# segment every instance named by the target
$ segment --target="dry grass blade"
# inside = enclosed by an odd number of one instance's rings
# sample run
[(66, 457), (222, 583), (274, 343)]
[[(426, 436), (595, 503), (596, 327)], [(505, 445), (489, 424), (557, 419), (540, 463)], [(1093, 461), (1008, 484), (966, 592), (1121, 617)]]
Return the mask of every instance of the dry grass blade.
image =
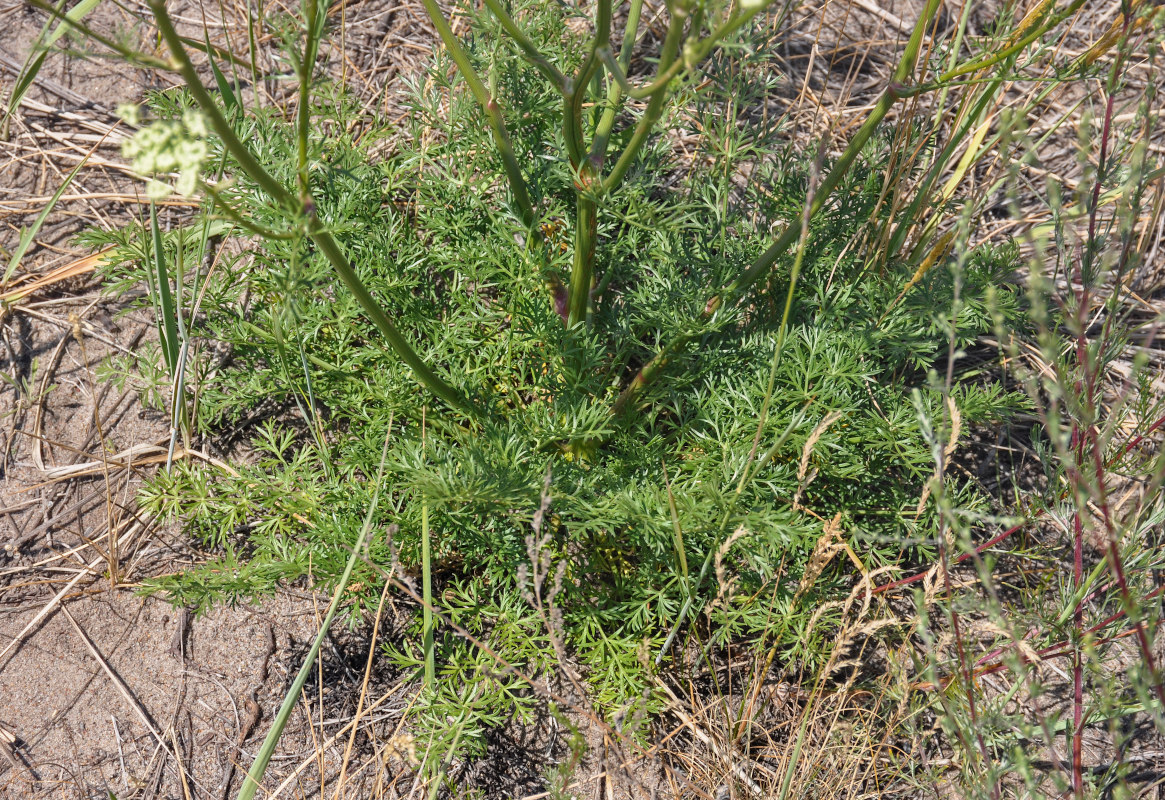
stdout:
[(50, 33), (49, 28), (52, 20), (48, 21), (35, 43), (29, 59), (18, 75), (7, 100), (7, 106), (4, 116), (0, 121), (0, 131), (6, 140), (8, 134), (8, 126), (11, 116), (20, 105), (24, 96), (34, 83), (45, 63), (46, 56), (55, 43), (70, 30), (70, 23), (80, 21), (98, 6), (101, 0), (81, 0), (63, 16)]
[(91, 655), (135, 713), (140, 721), (154, 738), (162, 749), (174, 758), (186, 795), (186, 800), (191, 800), (190, 795), (181, 761), (180, 752), (175, 741), (172, 747), (148, 712), (117, 672), (111, 666), (91, 639), (76, 621), (66, 606), (61, 605), (61, 610)]
[(825, 523), (823, 534), (818, 540), (810, 557), (792, 601), (795, 606), (812, 587), (835, 555), (839, 552), (847, 548), (845, 543), (841, 538), (841, 516), (840, 511), (833, 519)]
[(15, 770), (23, 772), (28, 776), (35, 779), (35, 776), (29, 767), (17, 753), (15, 747), (18, 738), (0, 724), (0, 753)]
[[(380, 599), (377, 606), (361, 688), (354, 719), (359, 719), (362, 715), (372, 669), (377, 640), (384, 607), (391, 584), (386, 582), (382, 590)], [(344, 753), (339, 776), (333, 798), (337, 800), (343, 787), (348, 766), (355, 742), (357, 727), (353, 725)]]
[(767, 772), (763, 766), (719, 742), (711, 735), (700, 727), (684, 710), (686, 704), (677, 697), (671, 687), (661, 680), (657, 684), (671, 700), (669, 711), (675, 714), (694, 737), (707, 746), (723, 761), (725, 767), (745, 786), (752, 797), (762, 799), (768, 795), (757, 782), (753, 779), (745, 765), (756, 771)]
[(275, 800), (293, 787), (301, 774), (318, 763), (321, 753), (326, 751), (347, 735), (351, 735), (359, 725), (362, 719), (369, 716), (396, 695), (398, 691), (407, 684), (398, 684), (364, 709), (363, 715), (355, 717), (324, 741), (295, 767), (276, 787), (270, 794), (264, 796), (266, 800)]
[(795, 511), (803, 508), (800, 501), (805, 490), (814, 479), (817, 471), (809, 472), (809, 465), (814, 447), (828, 428), (843, 415), (838, 411), (832, 411), (824, 416), (813, 430), (803, 446), (797, 474), (798, 488), (791, 503)]
[(22, 232), (19, 243), (13, 252), (3, 276), (0, 280), (0, 288), (6, 289), (12, 276), (50, 214), (56, 206), (65, 192), (87, 163), (92, 154), (104, 142), (99, 140), (71, 171), (66, 175), (49, 201), (44, 206), (31, 226)]
[(13, 302), (29, 296), (41, 290), (62, 282), (93, 272), (96, 268), (104, 262), (110, 251), (108, 249), (97, 253), (82, 257), (62, 266), (57, 267), (38, 277), (23, 276), (17, 280), (27, 280), (20, 284), (0, 293), (0, 301)]
[[(84, 476), (102, 474), (106, 468), (133, 469), (165, 462), (166, 448), (160, 443), (143, 443), (134, 445), (107, 458), (60, 466), (45, 468), (44, 473), (48, 483)], [(28, 487), (30, 490), (47, 484), (43, 483)], [(176, 458), (185, 455), (185, 451), (178, 451)]]
[[(96, 569), (105, 559), (102, 555), (87, 564), (85, 569), (80, 571), (66, 583), (12, 639), (0, 653), (0, 668), (4, 665), (3, 658), (17, 647), (49, 616), (60, 606), (64, 598), (86, 577), (97, 577)], [(143, 527), (141, 522), (134, 520), (128, 527), (125, 533), (118, 538), (118, 550), (125, 543)]]

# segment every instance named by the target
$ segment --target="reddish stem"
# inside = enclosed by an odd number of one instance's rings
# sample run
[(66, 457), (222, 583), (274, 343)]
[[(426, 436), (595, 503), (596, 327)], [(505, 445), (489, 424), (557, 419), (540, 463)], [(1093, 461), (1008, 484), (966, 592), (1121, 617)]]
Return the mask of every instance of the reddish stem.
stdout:
[[(1165, 709), (1165, 688), (1162, 684), (1161, 677), (1157, 669), (1151, 647), (1143, 625), (1140, 619), (1135, 619), (1133, 627), (1139, 646), (1152, 680), (1152, 685), (1164, 711)], [(1117, 543), (1111, 538), (1108, 544), (1108, 556), (1116, 581), (1120, 588), (1122, 603), (1126, 613), (1135, 607), (1127, 585)]]
[[(1047, 508), (1040, 508), (1028, 518), (977, 546), (973, 551), (962, 554), (953, 560), (955, 565), (981, 553), (1011, 536), (1047, 513)], [(1134, 437), (1125, 444), (1117, 454), (1106, 463), (1106, 467), (1110, 468), (1154, 433), (1165, 425), (1165, 415), (1151, 425), (1142, 433)], [(929, 569), (922, 572), (875, 587), (871, 594), (880, 594), (894, 588), (912, 584), (925, 579), (930, 573)], [(1067, 492), (1060, 493), (1057, 499), (1063, 499)]]
[[(1071, 737), (1072, 753), (1072, 778), (1074, 795), (1078, 798), (1083, 798), (1083, 779), (1082, 746), (1083, 722), (1083, 665), (1081, 649), (1081, 641), (1083, 637), (1083, 604), (1078, 600), (1073, 611), (1073, 622), (1075, 634), (1073, 641), (1073, 724)], [(1083, 581), (1083, 525), (1078, 510), (1074, 516), (1073, 588), (1078, 590)]]
[[(1064, 640), (1036, 651), (1034, 660), (1020, 652), (1020, 661), (1025, 664), (1031, 664), (1040, 661), (1072, 655), (1073, 651), (1072, 647), (1073, 643), (1069, 640)], [(1007, 664), (1002, 661), (996, 661), (976, 669), (973, 674), (977, 677), (996, 673), (1006, 668)], [(1137, 631), (1135, 627), (1124, 630), (1117, 634), (1097, 640), (1096, 644), (1101, 645), (1111, 643), (1123, 638), (1136, 635)], [(1085, 634), (1095, 632), (1123, 616), (1123, 611), (1112, 615), (1099, 623), (1085, 629)], [(1158, 595), (1165, 590), (1165, 586), (1145, 596), (1149, 599)]]

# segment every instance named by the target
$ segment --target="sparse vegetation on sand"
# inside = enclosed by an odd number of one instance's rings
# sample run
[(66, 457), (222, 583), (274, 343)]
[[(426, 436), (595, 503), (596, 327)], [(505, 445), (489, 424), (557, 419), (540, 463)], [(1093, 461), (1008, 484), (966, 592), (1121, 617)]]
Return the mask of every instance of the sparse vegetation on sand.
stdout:
[[(447, 8), (422, 0), (439, 42), (389, 120), (320, 54), (344, 32), (342, 9), (307, 0), (292, 13), (253, 19), (241, 43), (220, 47), (158, 0), (148, 3), (157, 47), (94, 29), (60, 6), (29, 0), (77, 40), (172, 83), (121, 113), (135, 132), (123, 149), (144, 190), (138, 223), (84, 232), (108, 292), (130, 296), (156, 320), (156, 337), (105, 361), (96, 374), (167, 415), (170, 438), (135, 502), (146, 519), (176, 522), (209, 556), (187, 568), (134, 575), (137, 590), (198, 613), (308, 585), (331, 596), (312, 646), (295, 665), (262, 745), (239, 771), (239, 797), (265, 796), (279, 781), (266, 773), (285, 725), (319, 671), (331, 627), (379, 630), (387, 601), (399, 606), (401, 629), (369, 650), (355, 718), (361, 718), (373, 663), (391, 665), (414, 695), (390, 739), (359, 733), (377, 766), (348, 772), (359, 729), (352, 725), (342, 763), (319, 769), (321, 796), (490, 796), (475, 765), (497, 763), (490, 741), (507, 726), (548, 738), (542, 796), (638, 794), (765, 798), (949, 794), (960, 797), (1137, 796), (1161, 781), (1142, 768), (1165, 732), (1160, 636), (1161, 489), (1160, 282), (1153, 283), (1165, 195), (1158, 69), (1165, 9), (1151, 2), (1006, 4), (995, 12), (925, 0), (909, 20), (876, 6), (895, 43), (862, 52), (795, 50), (809, 19), (843, 28), (855, 9), (758, 2), (502, 3)], [(279, 75), (260, 63), (255, 43), (271, 35), (279, 45)], [(104, 551), (111, 581), (125, 578), (113, 545)], [(261, 86), (277, 79), (294, 86), (273, 103)], [(228, 431), (248, 445), (211, 456)]]

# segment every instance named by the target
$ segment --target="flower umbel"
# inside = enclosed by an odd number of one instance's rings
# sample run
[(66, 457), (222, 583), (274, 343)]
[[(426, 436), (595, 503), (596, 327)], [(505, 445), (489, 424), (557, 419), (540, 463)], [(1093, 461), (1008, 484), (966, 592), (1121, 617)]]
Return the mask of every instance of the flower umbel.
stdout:
[[(144, 128), (123, 144), (123, 155), (132, 162), (133, 169), (141, 174), (156, 176), (176, 173), (177, 177), (173, 186), (155, 177), (147, 182), (147, 195), (152, 199), (162, 199), (174, 191), (186, 197), (194, 193), (202, 165), (209, 153), (205, 138), (208, 132), (204, 116), (199, 112), (190, 109), (184, 113), (181, 120), (158, 120)], [(123, 115), (129, 122), (132, 115)]]

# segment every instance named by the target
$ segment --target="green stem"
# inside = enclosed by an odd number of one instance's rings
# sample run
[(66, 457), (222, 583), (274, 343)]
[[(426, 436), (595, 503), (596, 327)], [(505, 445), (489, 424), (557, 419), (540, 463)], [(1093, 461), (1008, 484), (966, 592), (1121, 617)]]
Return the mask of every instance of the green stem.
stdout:
[(736, 16), (730, 16), (702, 40), (697, 40), (703, 20), (703, 10), (698, 8), (683, 47), (682, 57), (676, 52), (690, 7), (682, 3), (677, 3), (663, 46), (656, 79), (648, 85), (626, 92), (631, 99), (649, 99), (648, 107), (636, 128), (631, 140), (602, 185), (600, 194), (606, 194), (618, 187), (661, 114), (668, 95), (668, 87), (683, 70), (692, 68), (706, 57), (719, 42), (739, 29), (771, 5), (770, 1)]
[[(597, 203), (585, 185), (576, 191), (576, 217), (573, 262), (569, 289), (567, 327), (572, 328), (576, 325), (586, 322), (589, 309), (593, 277), (593, 268), (597, 222)], [(585, 164), (581, 180), (590, 182), (594, 180), (593, 168)]]
[[(890, 84), (847, 148), (818, 188), (808, 211), (810, 219), (819, 212), (848, 172), (874, 131), (902, 94), (902, 88), (913, 73), (925, 30), (942, 0), (928, 0), (910, 38)], [(742, 275), (709, 300), (702, 315), (703, 320), (709, 319), (722, 308), (734, 306), (761, 277), (767, 274), (774, 264), (799, 238), (801, 225), (799, 220), (788, 225), (774, 243), (759, 256)], [(620, 416), (632, 407), (642, 390), (656, 379), (672, 355), (686, 347), (696, 335), (690, 333), (679, 336), (663, 347), (640, 371), (618, 397), (613, 407), (613, 414)]]
[[(610, 174), (602, 181), (600, 194), (607, 194), (617, 188), (626, 174), (662, 113), (667, 97), (667, 84), (665, 81), (653, 94), (626, 147), (619, 157)], [(689, 14), (687, 5), (683, 2), (678, 2), (672, 15), (660, 55), (659, 68), (661, 74), (667, 72), (676, 62), (677, 54), (685, 23)]]
[[(274, 200), (297, 216), (304, 214), (306, 210), (281, 183), (269, 174), (240, 140), (204, 87), (168, 15), (164, 0), (149, 0), (160, 32), (169, 49), (188, 90), (229, 152), (244, 171)], [(394, 351), (412, 370), (420, 382), (434, 394), (454, 408), (472, 414), (476, 410), (462, 395), (436, 375), (397, 329), (383, 309), (364, 285), (344, 255), (335, 239), (318, 221), (313, 212), (308, 214), (308, 235), (328, 260), (371, 320), (385, 337)]]
[(943, 73), (938, 79), (939, 83), (947, 82), (956, 77), (992, 67), (1018, 53), (1072, 15), (1084, 4), (1084, 0), (1075, 0), (1061, 12), (1053, 15), (1042, 24), (1012, 44), (984, 59), (966, 64)]
[[(888, 254), (898, 254), (914, 224), (910, 221), (919, 219), (918, 209), (923, 203), (931, 201), (931, 191), (940, 176), (944, 165), (950, 161), (956, 149), (967, 137), (979, 122), (988, 105), (1003, 87), (1005, 79), (999, 70), (994, 70), (990, 76), (982, 81), (984, 88), (958, 132), (947, 141), (943, 149), (933, 161), (934, 165), (924, 180), (914, 191), (914, 198), (901, 215), (904, 221), (896, 228), (886, 248)], [(936, 83), (944, 94), (950, 85), (959, 83), (945, 78), (966, 74), (971, 71), (964, 66), (948, 70)], [(1020, 113), (1024, 113), (1038, 106), (1059, 84), (1052, 83), (1025, 105)], [(1038, 28), (1035, 38), (1046, 33), (1049, 28), (1062, 21), (1074, 11), (1073, 6), (1064, 12), (1052, 17), (1050, 23)], [(989, 153), (1000, 137), (998, 133), (979, 147), (981, 153)], [(996, 66), (1009, 57), (1003, 50), (989, 59), (990, 66)], [(1031, 35), (1024, 38), (1029, 42), (1035, 40)], [(1008, 48), (1013, 56), (1017, 51)], [(978, 80), (965, 85), (978, 84)], [(956, 39), (955, 50), (959, 46)], [(943, 103), (940, 95), (940, 108)], [(963, 32), (960, 26), (959, 35)]]
[(586, 57), (575, 74), (569, 82), (564, 100), (564, 136), (572, 165), (576, 171), (581, 169), (582, 162), (588, 157), (582, 121), (582, 107), (587, 95), (590, 82), (602, 63), (598, 52), (609, 45), (611, 22), (611, 0), (598, 0), (595, 25), (595, 32)]
[[(79, 20), (71, 17), (65, 12), (41, 0), (27, 0), (29, 4), (46, 12), (63, 23), (68, 25), (86, 38), (93, 40), (106, 47), (132, 65), (147, 69), (158, 70), (164, 72), (174, 72), (175, 64), (148, 54), (139, 52), (126, 47), (114, 39), (101, 35)], [(15, 113), (16, 108), (9, 108), (8, 113)]]
[(423, 620), (424, 677), (425, 685), (431, 689), (434, 685), (435, 677), (434, 621), (433, 616), (432, 589), (431, 546), (428, 507), (427, 500), (422, 500), (422, 580)]
[(557, 67), (548, 60), (505, 9), (498, 0), (484, 0), (486, 6), (498, 20), (507, 33), (520, 48), (529, 62), (539, 70), (553, 86), (561, 92), (566, 92), (567, 79)]
[[(909, 39), (903, 55), (886, 90), (818, 189), (809, 212), (810, 218), (817, 215), (849, 171), (868, 141), (895, 103), (909, 92), (905, 87), (914, 71), (925, 30), (940, 4), (940, 0), (929, 0)], [(789, 224), (778, 239), (751, 264), (749, 268), (710, 303), (714, 310), (723, 302), (734, 303), (757, 282), (796, 241), (800, 233), (800, 224)]]
[(215, 207), (221, 210), (227, 219), (253, 234), (265, 239), (288, 241), (295, 239), (298, 233), (276, 231), (247, 220), (237, 211), (232, 207), (226, 197), (213, 186), (200, 179), (200, 186), (211, 198)]
[(412, 370), (420, 382), (434, 394), (450, 406), (472, 416), (477, 413), (477, 409), (455, 389), (439, 377), (409, 344), (359, 278), (332, 235), (324, 229), (313, 215), (309, 221), (308, 235), (332, 265), (338, 275), (397, 354)]
[(150, 6), (161, 34), (168, 47), (189, 92), (208, 119), (227, 150), (245, 172), (275, 201), (289, 210), (294, 210), (296, 206), (294, 199), (284, 186), (267, 172), (259, 163), (247, 147), (239, 140), (234, 131), (206, 90), (175, 29), (166, 9), (165, 0), (150, 0)]
[[(963, 46), (963, 42), (972, 8), (971, 4), (965, 3), (961, 9), (955, 35), (949, 51), (948, 70), (954, 69)], [(946, 113), (946, 103), (951, 84), (947, 84), (941, 89), (935, 105), (936, 110), (935, 114), (934, 129), (938, 129)]]
[(495, 144), (503, 163), (503, 168), (525, 225), (531, 229), (535, 228), (537, 220), (527, 187), (512, 146), (499, 106), (474, 69), (468, 55), (453, 32), (443, 13), (435, 0), (422, 0), (427, 12), (446, 48), (473, 95), (486, 114)]
[(698, 30), (689, 31), (690, 44), (683, 58), (671, 63), (665, 70), (662, 66), (655, 80), (649, 85), (632, 90), (628, 95), (633, 99), (645, 99), (666, 88), (683, 69), (690, 68), (704, 59), (719, 42), (739, 29), (767, 7), (767, 5), (753, 9), (737, 16), (727, 19), (711, 32), (708, 37), (698, 42), (694, 41), (694, 37), (698, 34)]
[(263, 92), (261, 90), (262, 84), (260, 76), (260, 68), (258, 63), (259, 43), (260, 36), (256, 36), (256, 30), (261, 24), (263, 18), (262, 7), (262, 0), (259, 0), (258, 9), (253, 9), (250, 3), (246, 4), (248, 42), (248, 58), (252, 81), (254, 110), (257, 112), (261, 109)]
[[(588, 55), (576, 76), (565, 104), (564, 132), (571, 161), (578, 173), (576, 181), (576, 223), (574, 257), (568, 303), (568, 327), (586, 321), (592, 289), (598, 198), (618, 187), (661, 116), (667, 100), (670, 83), (686, 67), (690, 67), (710, 52), (717, 42), (753, 18), (765, 5), (726, 20), (703, 41), (698, 40), (703, 24), (703, 12), (699, 8), (691, 15), (691, 3), (681, 0), (675, 4), (661, 53), (657, 78), (643, 94), (626, 86), (625, 71), (630, 60), (641, 13), (642, 0), (633, 0), (618, 64), (611, 58), (609, 48), (611, 17), (610, 0), (600, 0), (597, 8), (595, 37)], [(599, 171), (609, 143), (616, 115), (625, 92), (633, 96), (650, 96), (646, 110), (637, 124), (630, 141), (605, 179), (601, 179)], [(589, 153), (585, 151), (582, 134), (581, 107), (586, 85), (604, 63), (613, 76), (605, 110), (598, 123)]]
[(959, 129), (947, 142), (943, 149), (934, 159), (932, 168), (920, 184), (913, 189), (914, 197), (901, 215), (902, 220), (894, 230), (885, 249), (886, 255), (892, 257), (900, 252), (908, 233), (922, 216), (919, 211), (923, 203), (935, 201), (931, 193), (945, 166), (953, 157), (956, 150), (967, 138), (979, 123), (988, 105), (992, 102), (1003, 85), (1005, 79), (998, 77), (989, 82), (968, 113)]
[(567, 313), (567, 327), (572, 328), (587, 321), (593, 282), (593, 270), (597, 224), (597, 205), (594, 190), (598, 182), (595, 165), (589, 160), (582, 117), (582, 107), (592, 79), (601, 67), (600, 52), (609, 47), (611, 27), (611, 0), (598, 0), (595, 21), (595, 31), (588, 55), (571, 81), (570, 90), (564, 99), (564, 134), (570, 159), (576, 172), (575, 185), (576, 218), (571, 279), (568, 289)]
[[(595, 131), (589, 156), (593, 162), (600, 165), (605, 156), (617, 114), (622, 105), (624, 97), (624, 88), (617, 79), (620, 73), (612, 70), (613, 81), (608, 89), (605, 108)], [(629, 12), (617, 65), (618, 70), (625, 75), (628, 68), (635, 43), (644, 0), (631, 0)]]
[(306, 31), (303, 56), (299, 68), (299, 93), (297, 115), (297, 171), (300, 199), (305, 200), (311, 195), (308, 174), (308, 151), (311, 109), (311, 92), (314, 67), (318, 52), (318, 43), (321, 32), (319, 25), (320, 16), (318, 0), (305, 0)]

